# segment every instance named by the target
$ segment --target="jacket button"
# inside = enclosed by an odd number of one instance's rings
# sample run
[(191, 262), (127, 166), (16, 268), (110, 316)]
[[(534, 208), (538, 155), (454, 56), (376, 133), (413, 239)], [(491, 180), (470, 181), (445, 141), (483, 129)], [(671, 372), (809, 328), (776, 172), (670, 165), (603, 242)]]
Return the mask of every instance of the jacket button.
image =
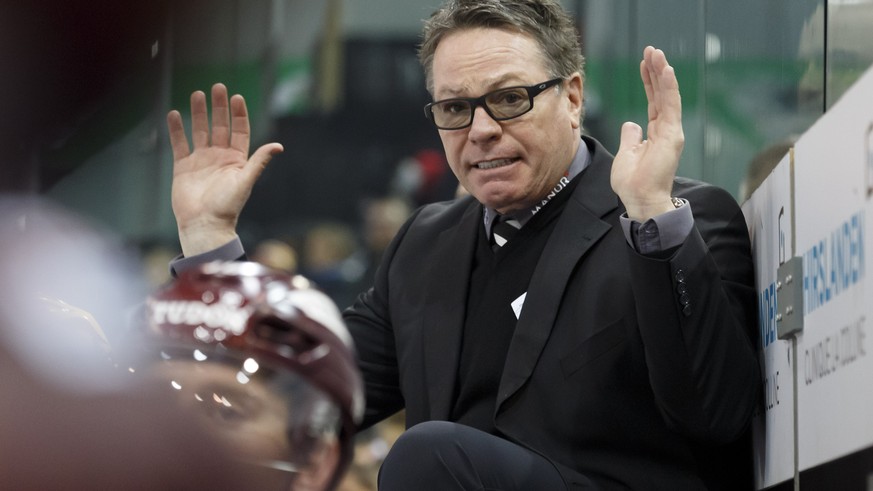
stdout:
[(690, 298), (688, 294), (688, 288), (686, 282), (685, 273), (683, 269), (678, 269), (675, 273), (675, 279), (677, 283), (676, 288), (677, 292), (679, 295), (678, 301), (682, 308), (682, 312), (686, 317), (691, 315)]

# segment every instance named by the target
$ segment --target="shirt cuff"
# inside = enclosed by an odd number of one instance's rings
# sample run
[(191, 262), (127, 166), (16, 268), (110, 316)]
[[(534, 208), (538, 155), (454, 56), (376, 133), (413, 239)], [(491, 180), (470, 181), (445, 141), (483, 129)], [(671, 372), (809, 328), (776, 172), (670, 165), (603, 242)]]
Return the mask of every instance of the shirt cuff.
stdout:
[(213, 261), (232, 261), (237, 260), (245, 256), (245, 251), (239, 238), (238, 237), (215, 249), (196, 255), (189, 257), (185, 257), (180, 255), (170, 261), (169, 266), (171, 276), (175, 277), (180, 273), (185, 271)]
[(656, 254), (682, 245), (689, 234), (694, 224), (691, 206), (687, 200), (681, 199), (684, 205), (651, 218), (643, 223), (628, 218), (627, 213), (621, 215), (620, 220), (627, 242), (633, 249), (642, 254)]

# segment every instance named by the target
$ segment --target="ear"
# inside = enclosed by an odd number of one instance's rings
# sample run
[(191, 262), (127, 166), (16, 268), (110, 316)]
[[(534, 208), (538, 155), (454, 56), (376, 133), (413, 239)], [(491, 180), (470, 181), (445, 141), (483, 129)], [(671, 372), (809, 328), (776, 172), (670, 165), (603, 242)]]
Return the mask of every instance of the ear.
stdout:
[(317, 446), (310, 455), (310, 462), (300, 470), (294, 483), (293, 489), (296, 491), (318, 491), (326, 489), (331, 480), (338, 470), (341, 456), (341, 444), (337, 438), (334, 438)]
[(571, 119), (570, 123), (574, 129), (580, 128), (581, 124), (580, 119), (583, 108), (583, 82), (581, 74), (575, 71), (564, 83), (565, 97), (568, 113)]

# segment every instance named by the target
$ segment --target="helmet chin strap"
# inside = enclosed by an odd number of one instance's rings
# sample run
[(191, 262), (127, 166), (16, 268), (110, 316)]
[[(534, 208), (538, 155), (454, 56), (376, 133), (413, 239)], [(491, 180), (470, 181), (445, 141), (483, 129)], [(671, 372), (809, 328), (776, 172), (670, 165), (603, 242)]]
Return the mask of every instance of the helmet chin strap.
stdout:
[(289, 473), (297, 473), (301, 472), (300, 468), (296, 465), (290, 462), (277, 460), (243, 460), (243, 462), (253, 465)]

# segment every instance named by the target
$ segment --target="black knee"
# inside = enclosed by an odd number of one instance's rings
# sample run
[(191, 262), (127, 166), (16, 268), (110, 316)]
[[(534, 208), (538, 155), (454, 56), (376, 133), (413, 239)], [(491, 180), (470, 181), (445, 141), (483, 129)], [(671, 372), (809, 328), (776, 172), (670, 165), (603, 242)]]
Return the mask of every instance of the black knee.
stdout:
[(415, 425), (404, 432), (393, 445), (382, 465), (379, 475), (379, 490), (410, 489), (422, 490), (433, 489), (467, 489), (463, 481), (467, 479), (464, 475), (470, 471), (470, 461), (457, 437), (457, 424), (441, 421), (429, 421)]

